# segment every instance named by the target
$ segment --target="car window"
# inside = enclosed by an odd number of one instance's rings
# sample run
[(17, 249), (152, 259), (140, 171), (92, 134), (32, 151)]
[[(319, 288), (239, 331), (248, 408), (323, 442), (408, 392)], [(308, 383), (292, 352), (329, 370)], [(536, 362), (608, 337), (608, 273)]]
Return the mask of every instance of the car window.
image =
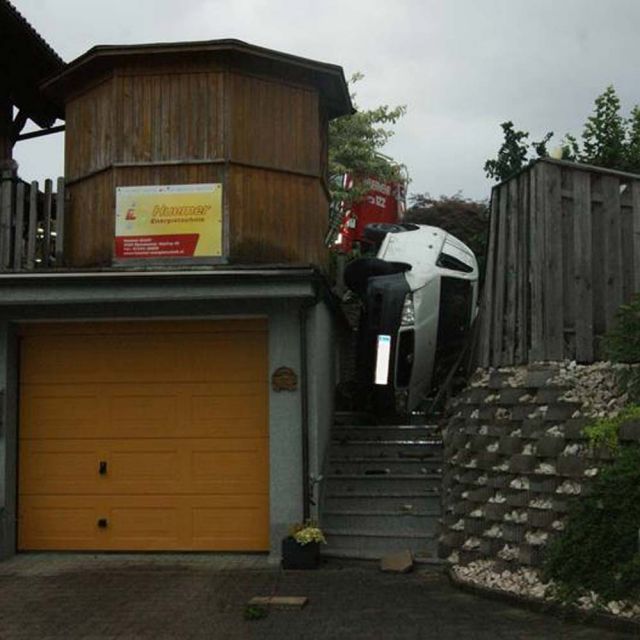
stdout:
[(436, 265), (442, 268), (458, 271), (466, 273), (470, 273), (473, 271), (473, 267), (463, 262), (457, 258), (449, 254), (443, 252), (439, 256)]

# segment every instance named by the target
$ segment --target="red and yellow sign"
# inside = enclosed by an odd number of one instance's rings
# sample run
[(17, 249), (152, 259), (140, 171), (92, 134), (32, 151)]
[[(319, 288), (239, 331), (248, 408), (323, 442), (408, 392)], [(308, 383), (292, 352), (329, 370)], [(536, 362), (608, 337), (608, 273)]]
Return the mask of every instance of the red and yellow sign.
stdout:
[(222, 253), (222, 184), (191, 184), (184, 185), (118, 187), (116, 191), (116, 218), (115, 255), (116, 259), (139, 258), (171, 258), (220, 257)]

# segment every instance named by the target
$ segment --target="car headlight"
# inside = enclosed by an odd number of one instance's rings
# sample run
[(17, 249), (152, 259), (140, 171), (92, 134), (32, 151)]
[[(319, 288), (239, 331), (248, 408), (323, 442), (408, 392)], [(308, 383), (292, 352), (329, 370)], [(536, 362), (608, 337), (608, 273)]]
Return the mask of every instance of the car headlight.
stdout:
[(413, 296), (410, 292), (405, 298), (402, 311), (401, 318), (401, 326), (411, 326), (415, 324), (415, 314)]

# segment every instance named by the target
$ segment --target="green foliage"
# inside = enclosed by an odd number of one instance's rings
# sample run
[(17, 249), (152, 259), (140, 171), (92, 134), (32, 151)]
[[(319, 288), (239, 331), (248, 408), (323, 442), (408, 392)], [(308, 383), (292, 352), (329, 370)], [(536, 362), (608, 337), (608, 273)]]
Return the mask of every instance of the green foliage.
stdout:
[(621, 306), (618, 310), (613, 328), (605, 335), (603, 344), (606, 355), (613, 361), (627, 363), (640, 363), (640, 294), (636, 294), (629, 303)]
[(502, 181), (506, 179), (523, 168), (527, 162), (529, 150), (529, 146), (526, 141), (529, 135), (527, 132), (515, 130), (513, 122), (507, 121), (500, 125), (503, 131), (504, 139), (496, 158), (487, 160), (484, 167), (487, 177), (496, 179), (496, 181)]
[[(384, 181), (395, 180), (401, 178), (405, 169), (402, 165), (398, 165), (389, 158), (381, 154), (381, 150), (394, 133), (390, 126), (394, 125), (406, 112), (406, 106), (391, 107), (383, 105), (371, 110), (359, 110), (355, 113), (332, 120), (329, 126), (329, 174), (332, 179), (345, 173)], [(336, 200), (353, 200), (362, 196), (367, 188), (356, 185), (353, 190), (346, 192), (331, 179), (332, 197)], [(349, 83), (351, 87), (363, 78), (362, 74), (357, 73), (352, 76)], [(355, 94), (352, 92), (352, 100), (355, 106)]]
[(626, 166), (628, 170), (636, 173), (640, 172), (640, 106), (637, 105), (632, 109), (630, 117), (627, 121), (627, 137), (625, 153), (626, 157)]
[(616, 450), (620, 444), (618, 439), (620, 426), (627, 421), (640, 419), (640, 405), (634, 404), (626, 406), (616, 417), (603, 418), (588, 426), (583, 430), (589, 439), (591, 447), (605, 446), (612, 450)]
[(582, 136), (583, 148), (580, 158), (583, 162), (603, 167), (620, 168), (625, 166), (625, 145), (626, 131), (625, 122), (620, 113), (621, 104), (613, 86), (609, 85), (603, 93), (595, 99), (594, 114), (587, 119)]
[[(640, 173), (640, 106), (634, 106), (627, 120), (622, 116), (620, 100), (613, 86), (609, 85), (595, 100), (593, 114), (587, 118), (580, 141), (572, 134), (566, 134), (560, 143), (559, 155), (562, 159), (636, 173)], [(553, 136), (551, 132), (547, 133), (540, 142), (527, 143), (528, 133), (524, 131), (515, 131), (511, 122), (501, 123), (504, 134), (504, 141), (498, 152), (497, 158), (489, 160), (484, 165), (485, 172), (489, 178), (493, 178), (497, 181), (503, 181), (526, 166), (533, 158), (530, 152), (535, 153), (539, 158), (548, 156), (548, 144)]]
[(433, 199), (429, 194), (416, 194), (411, 196), (411, 205), (405, 215), (405, 221), (418, 224), (424, 224), (439, 227), (456, 236), (471, 248), (475, 254), (479, 264), (480, 273), (484, 274), (484, 265), (487, 248), (489, 213), (488, 205), (486, 201), (479, 202), (466, 198), (460, 192), (450, 196), (442, 196)]
[(545, 576), (559, 583), (558, 596), (569, 601), (576, 599), (583, 591), (594, 591), (607, 600), (640, 596), (640, 555), (638, 551), (638, 531), (640, 527), (640, 448), (623, 447), (611, 465), (603, 470), (593, 484), (591, 493), (576, 500), (569, 516), (566, 529), (549, 547), (545, 564)]

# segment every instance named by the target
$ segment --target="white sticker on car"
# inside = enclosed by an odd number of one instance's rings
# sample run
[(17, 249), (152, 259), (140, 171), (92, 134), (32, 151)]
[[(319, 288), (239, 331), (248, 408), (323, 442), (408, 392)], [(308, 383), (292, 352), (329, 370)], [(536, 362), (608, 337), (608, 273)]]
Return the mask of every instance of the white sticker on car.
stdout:
[(378, 335), (376, 364), (375, 377), (375, 385), (386, 385), (388, 382), (391, 344), (391, 336), (387, 335)]

